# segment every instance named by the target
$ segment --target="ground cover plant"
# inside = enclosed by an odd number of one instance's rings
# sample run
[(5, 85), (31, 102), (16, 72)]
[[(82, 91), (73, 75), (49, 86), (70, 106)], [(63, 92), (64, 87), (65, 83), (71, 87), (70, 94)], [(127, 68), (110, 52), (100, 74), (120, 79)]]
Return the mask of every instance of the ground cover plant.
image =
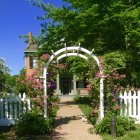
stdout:
[[(131, 120), (130, 118), (122, 116), (117, 116), (115, 117), (116, 121), (116, 127), (115, 125), (116, 131), (116, 136), (119, 137), (125, 134), (126, 134), (127, 131), (131, 131), (136, 129), (136, 128), (134, 124), (134, 120)], [(99, 123), (94, 126), (96, 133), (103, 134), (110, 134), (111, 136), (111, 120), (112, 116), (108, 115), (107, 116), (106, 115), (104, 119), (103, 117), (103, 121), (102, 119)]]
[[(125, 133), (126, 134), (120, 137), (116, 138), (116, 140), (138, 140), (139, 139), (140, 131), (140, 126), (138, 125), (136, 125), (136, 130), (134, 131), (129, 132)], [(103, 140), (113, 140), (112, 136), (110, 135), (103, 135)]]

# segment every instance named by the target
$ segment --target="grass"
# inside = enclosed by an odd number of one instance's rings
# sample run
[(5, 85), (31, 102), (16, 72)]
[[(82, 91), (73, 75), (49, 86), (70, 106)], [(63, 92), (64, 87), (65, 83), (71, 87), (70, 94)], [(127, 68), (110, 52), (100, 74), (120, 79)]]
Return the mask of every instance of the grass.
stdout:
[(83, 113), (84, 113), (86, 117), (88, 116), (89, 112), (91, 112), (92, 107), (91, 109), (90, 104), (90, 102), (88, 97), (84, 97), (76, 96), (75, 98), (74, 96), (74, 101), (78, 104)]
[[(137, 129), (134, 131), (129, 132), (123, 136), (121, 137), (116, 138), (116, 140), (140, 140), (140, 125), (137, 125)], [(103, 138), (103, 140), (113, 140), (111, 136), (109, 135), (104, 135)]]
[(82, 111), (85, 115), (87, 117), (90, 112), (92, 108), (88, 105), (79, 104), (79, 106)]

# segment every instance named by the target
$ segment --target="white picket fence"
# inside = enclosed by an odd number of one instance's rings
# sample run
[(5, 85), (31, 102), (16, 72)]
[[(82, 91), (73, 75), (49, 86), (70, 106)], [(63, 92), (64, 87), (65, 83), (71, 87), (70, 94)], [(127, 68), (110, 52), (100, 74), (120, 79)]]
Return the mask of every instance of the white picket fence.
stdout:
[[(17, 119), (19, 118), (20, 114), (21, 114), (29, 110), (32, 110), (30, 109), (34, 107), (33, 106), (30, 99), (27, 98), (25, 92), (22, 96), (22, 94), (20, 94), (17, 96), (10, 96), (6, 98), (1, 98), (0, 101), (0, 126), (7, 126), (14, 125)], [(120, 97), (121, 113), (120, 115), (128, 116), (136, 119), (136, 123), (140, 123), (140, 90), (128, 90), (130, 91), (126, 91), (120, 94)]]
[(32, 105), (30, 99), (26, 98), (26, 94), (25, 93), (23, 94), (19, 94), (18, 96), (14, 96), (14, 98), (12, 95), (6, 98), (1, 98), (0, 101), (0, 126), (7, 126), (14, 125), (17, 119), (19, 118), (20, 114), (21, 114), (29, 110), (31, 110)]
[(120, 99), (121, 103), (120, 101), (121, 107), (121, 115), (128, 116), (136, 119), (135, 123), (136, 121), (136, 123), (140, 123), (140, 90), (128, 90), (130, 91), (126, 91), (120, 94)]

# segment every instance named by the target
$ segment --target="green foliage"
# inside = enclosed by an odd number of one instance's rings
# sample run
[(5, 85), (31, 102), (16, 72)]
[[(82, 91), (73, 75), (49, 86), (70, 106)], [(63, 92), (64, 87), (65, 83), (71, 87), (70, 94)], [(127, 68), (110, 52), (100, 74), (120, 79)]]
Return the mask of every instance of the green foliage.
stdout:
[(76, 103), (80, 103), (80, 99), (81, 97), (77, 95), (77, 97), (76, 95), (73, 99)]
[(44, 116), (40, 114), (37, 110), (31, 110), (33, 111), (26, 112), (26, 113), (21, 115), (21, 116), (17, 122), (16, 127), (16, 133), (19, 135), (29, 135), (34, 134), (32, 135), (36, 134), (34, 135), (45, 134), (50, 134), (51, 130), (52, 131), (54, 123), (54, 117), (52, 117), (44, 118)]
[(76, 75), (79, 79), (83, 79), (85, 77), (88, 70), (88, 66), (89, 66), (87, 61), (83, 59), (82, 59), (79, 57), (76, 56), (74, 57), (75, 56), (67, 58), (66, 63), (67, 63), (69, 72)]
[(77, 97), (76, 95), (73, 99), (76, 103), (81, 104), (88, 104), (89, 105), (90, 104), (90, 100), (89, 97), (82, 97), (77, 95)]
[(26, 70), (27, 69), (23, 68), (19, 71), (19, 75), (26, 75)]
[(15, 93), (16, 92), (15, 87), (16, 89), (16, 78), (19, 76), (17, 75), (10, 76), (12, 75), (8, 74), (7, 74), (6, 77), (6, 92), (11, 93)]
[[(134, 123), (134, 121), (127, 117), (117, 116), (116, 117), (116, 134), (118, 137), (124, 135), (127, 131), (131, 131), (136, 129)], [(106, 115), (108, 116), (104, 116), (106, 117), (102, 119), (104, 120), (102, 120), (97, 124), (95, 125), (95, 129), (97, 133), (102, 134), (111, 134), (111, 120), (112, 116), (110, 115)]]
[(1, 92), (5, 89), (6, 77), (3, 71), (0, 70), (0, 92)]
[(1, 58), (0, 59), (0, 93), (6, 90), (6, 75), (9, 74), (10, 70), (8, 66), (7, 67), (5, 59)]
[(54, 7), (53, 5), (40, 2), (36, 0), (32, 0), (33, 5), (40, 7), (44, 10), (44, 15), (37, 18), (44, 21), (41, 26), (40, 42), (43, 47), (39, 49), (38, 54), (42, 54), (46, 52), (46, 49), (49, 53), (52, 48), (55, 51), (63, 47), (64, 47), (64, 41), (68, 46), (77, 44), (80, 42), (82, 46), (90, 50), (94, 49), (94, 54), (101, 56), (107, 57), (107, 63), (113, 67), (118, 69), (120, 74), (126, 74), (126, 81), (128, 85), (133, 86), (139, 86), (140, 82), (139, 78), (140, 72), (139, 73), (140, 65), (139, 57), (140, 47), (140, 34), (139, 9), (140, 3), (136, 0), (129, 1), (119, 0), (92, 1), (88, 0), (83, 1), (75, 0), (76, 1), (70, 0), (64, 0), (63, 7)]
[[(32, 44), (39, 44), (39, 41), (38, 37), (36, 37), (32, 35)], [(20, 39), (24, 39), (25, 41), (25, 43), (29, 43), (28, 35), (26, 34), (27, 35), (23, 35), (19, 36)]]
[(121, 68), (121, 70), (125, 69), (126, 65), (126, 58), (127, 60), (126, 53), (125, 52), (115, 51), (114, 52), (108, 53), (104, 55), (104, 58), (105, 62), (104, 63), (109, 66), (116, 69), (116, 70), (120, 70)]
[(27, 83), (25, 81), (26, 78), (24, 74), (24, 77), (23, 75), (19, 75), (16, 79), (16, 92), (17, 94), (22, 93), (27, 93), (28, 90), (26, 85)]
[(49, 102), (59, 102), (59, 98), (57, 96), (53, 96), (52, 97), (51, 96), (49, 100), (51, 101)]

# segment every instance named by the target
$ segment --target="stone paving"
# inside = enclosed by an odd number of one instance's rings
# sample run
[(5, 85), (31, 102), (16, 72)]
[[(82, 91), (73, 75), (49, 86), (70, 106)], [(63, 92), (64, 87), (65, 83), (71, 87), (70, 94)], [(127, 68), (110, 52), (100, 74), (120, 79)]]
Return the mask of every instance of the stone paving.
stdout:
[(79, 109), (78, 105), (76, 105), (73, 101), (73, 97), (62, 97), (60, 103), (60, 107), (57, 114), (56, 123), (55, 131), (54, 131), (52, 140), (102, 140), (102, 138), (98, 135), (89, 133), (89, 129), (93, 126), (86, 121), (82, 120), (83, 114), (81, 110)]

